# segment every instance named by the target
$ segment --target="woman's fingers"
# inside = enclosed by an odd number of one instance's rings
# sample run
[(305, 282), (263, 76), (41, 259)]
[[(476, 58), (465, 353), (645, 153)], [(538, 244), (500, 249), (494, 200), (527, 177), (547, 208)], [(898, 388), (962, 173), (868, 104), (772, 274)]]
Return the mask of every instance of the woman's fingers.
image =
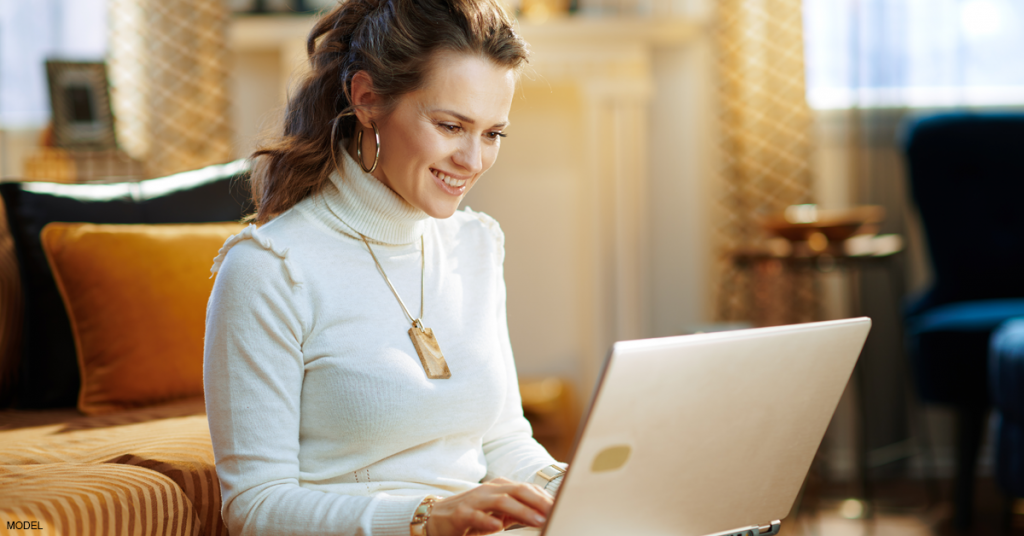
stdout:
[(530, 506), (546, 517), (549, 514), (554, 501), (552, 496), (537, 486), (529, 484), (513, 484), (514, 488), (512, 493), (519, 501)]
[(502, 491), (510, 494), (546, 515), (550, 512), (550, 509), (553, 504), (553, 497), (548, 493), (537, 486), (531, 484), (519, 483), (510, 481), (504, 478), (497, 478), (488, 482), (480, 487), (489, 486), (497, 486)]
[(529, 526), (538, 527), (544, 524), (552, 504), (552, 499), (539, 488), (530, 484), (515, 483), (502, 479), (496, 479), (467, 492), (444, 499), (435, 503), (428, 525), (428, 531), (431, 536), (463, 536), (467, 534), (489, 534), (501, 531), (509, 524), (520, 523)]
[(486, 513), (479, 510), (474, 510), (471, 518), (467, 524), (468, 527), (477, 531), (482, 534), (494, 533), (504, 529), (504, 525), (502, 521)]
[(535, 527), (540, 526), (546, 521), (546, 517), (541, 512), (522, 500), (523, 494), (514, 489), (490, 497), (489, 502), (484, 505), (484, 509), (504, 515), (526, 525)]

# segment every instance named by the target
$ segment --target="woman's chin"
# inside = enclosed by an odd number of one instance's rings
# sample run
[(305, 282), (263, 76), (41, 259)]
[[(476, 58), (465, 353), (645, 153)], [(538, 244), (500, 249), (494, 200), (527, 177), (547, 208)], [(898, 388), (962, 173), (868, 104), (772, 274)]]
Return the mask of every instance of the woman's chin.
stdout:
[(421, 207), (422, 210), (432, 217), (438, 219), (446, 219), (452, 216), (458, 210), (461, 199), (460, 197), (459, 201), (453, 204), (447, 203), (439, 203), (426, 207)]
[(444, 196), (444, 198), (438, 199), (418, 199), (402, 196), (407, 203), (436, 219), (445, 219), (451, 217), (458, 209), (463, 197)]
[(409, 196), (403, 196), (407, 202), (436, 219), (445, 219), (451, 217), (458, 209), (465, 196), (474, 184), (468, 184), (458, 189), (452, 188), (433, 177), (435, 182), (427, 188), (414, 193)]

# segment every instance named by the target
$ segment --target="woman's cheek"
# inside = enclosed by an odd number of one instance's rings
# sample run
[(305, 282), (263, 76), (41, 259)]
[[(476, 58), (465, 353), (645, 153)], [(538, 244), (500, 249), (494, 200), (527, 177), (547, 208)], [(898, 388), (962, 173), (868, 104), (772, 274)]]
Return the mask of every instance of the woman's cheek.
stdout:
[(500, 147), (496, 145), (491, 149), (487, 151), (485, 158), (482, 172), (486, 172), (496, 161)]

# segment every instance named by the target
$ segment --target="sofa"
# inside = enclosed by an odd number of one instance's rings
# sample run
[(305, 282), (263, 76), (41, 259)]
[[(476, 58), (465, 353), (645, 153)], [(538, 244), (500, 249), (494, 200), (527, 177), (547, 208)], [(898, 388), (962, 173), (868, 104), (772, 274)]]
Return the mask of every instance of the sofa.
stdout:
[(45, 534), (69, 535), (106, 534), (227, 535), (227, 529), (220, 517), (220, 493), (202, 397), (158, 406), (100, 416), (82, 416), (77, 409), (41, 410), (6, 410), (0, 422), (0, 533), (22, 533), (9, 529), (34, 525)]
[[(220, 515), (221, 501), (203, 396), (202, 349), (206, 302), (213, 283), (209, 269), (224, 240), (244, 227), (239, 221), (251, 210), (244, 185), (248, 170), (244, 160), (137, 183), (101, 184), (0, 183), (0, 507), (0, 534), (110, 534), (223, 535), (228, 533)], [(554, 377), (520, 381), (525, 414), (533, 425), (538, 440), (560, 459), (567, 454), (579, 416), (569, 384)]]
[(248, 171), (244, 160), (137, 183), (71, 185), (27, 182), (0, 183), (0, 325), (0, 473), (0, 533), (111, 534), (227, 535), (220, 513), (220, 495), (202, 392), (202, 341), (206, 300), (213, 282), (208, 270), (224, 239), (244, 227), (239, 221), (250, 208), (243, 182)]

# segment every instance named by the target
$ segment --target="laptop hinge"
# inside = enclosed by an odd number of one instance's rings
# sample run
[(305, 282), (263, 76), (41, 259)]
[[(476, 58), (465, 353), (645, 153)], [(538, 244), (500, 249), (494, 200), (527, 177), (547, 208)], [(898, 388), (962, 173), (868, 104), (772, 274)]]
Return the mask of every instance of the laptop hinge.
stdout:
[(762, 526), (754, 525), (747, 527), (717, 533), (707, 536), (773, 536), (779, 533), (781, 526), (781, 520), (775, 520), (768, 525)]

